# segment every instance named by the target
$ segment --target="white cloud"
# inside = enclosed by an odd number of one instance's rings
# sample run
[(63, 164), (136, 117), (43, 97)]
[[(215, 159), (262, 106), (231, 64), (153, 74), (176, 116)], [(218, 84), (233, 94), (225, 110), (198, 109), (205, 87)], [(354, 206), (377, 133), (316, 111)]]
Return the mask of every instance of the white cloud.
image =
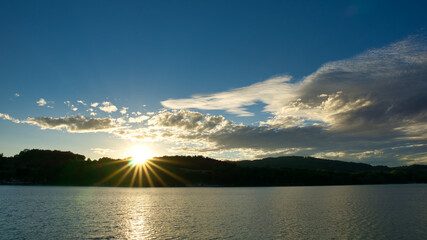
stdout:
[(142, 115), (144, 116), (133, 117), (129, 117), (128, 120), (129, 123), (140, 123), (144, 121), (149, 119), (149, 117), (147, 116)]
[(71, 110), (73, 111), (77, 111), (79, 109), (76, 107), (72, 107)]
[(263, 82), (253, 84), (249, 86), (218, 93), (206, 95), (196, 95), (189, 99), (167, 100), (160, 103), (167, 108), (176, 109), (188, 109), (219, 110), (223, 110), (241, 116), (253, 116), (254, 114), (247, 111), (246, 106), (254, 105), (259, 101), (267, 104), (265, 111), (271, 111), (276, 112), (280, 110), (283, 102), (288, 102), (294, 98), (295, 96), (293, 87), (298, 87), (298, 84), (290, 84), (291, 76), (281, 76), (275, 78), (269, 79)]
[(121, 114), (123, 115), (127, 113), (128, 107), (122, 107), (120, 111)]
[(87, 105), (84, 101), (80, 100), (76, 100), (78, 101), (76, 102), (86, 106)]
[(90, 106), (95, 108), (96, 107), (100, 104), (97, 102), (93, 102), (95, 103), (91, 103)]
[(6, 114), (0, 113), (0, 118), (4, 118), (3, 119), (11, 121), (15, 123), (20, 123), (21, 121), (17, 119), (10, 117), (10, 115)]
[(111, 113), (116, 111), (118, 110), (116, 106), (115, 106), (110, 102), (106, 101), (104, 102), (103, 102), (99, 108), (101, 110), (105, 112)]
[(15, 93), (14, 96), (16, 97), (20, 97), (20, 94), (19, 93)]
[(39, 106), (44, 106), (48, 103), (44, 100), (46, 99), (40, 98), (40, 100), (36, 102), (38, 105)]

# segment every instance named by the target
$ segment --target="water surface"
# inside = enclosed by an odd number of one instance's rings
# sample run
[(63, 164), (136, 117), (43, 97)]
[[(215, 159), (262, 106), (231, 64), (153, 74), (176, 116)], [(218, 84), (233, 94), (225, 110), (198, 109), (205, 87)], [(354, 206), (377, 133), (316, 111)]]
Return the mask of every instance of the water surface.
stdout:
[(135, 188), (24, 186), (0, 186), (0, 239), (234, 239), (427, 239), (427, 184), (414, 184), (408, 185), (329, 186), (315, 187), (271, 187), (249, 188)]

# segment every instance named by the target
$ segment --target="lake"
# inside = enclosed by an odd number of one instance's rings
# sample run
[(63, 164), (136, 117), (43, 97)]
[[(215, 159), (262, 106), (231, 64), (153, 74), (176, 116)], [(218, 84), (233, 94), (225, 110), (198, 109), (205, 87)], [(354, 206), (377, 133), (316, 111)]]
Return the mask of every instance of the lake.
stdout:
[(89, 187), (21, 186), (0, 186), (0, 239), (412, 239), (427, 239), (427, 184), (399, 185), (329, 186), (303, 187), (216, 188), (135, 188)]

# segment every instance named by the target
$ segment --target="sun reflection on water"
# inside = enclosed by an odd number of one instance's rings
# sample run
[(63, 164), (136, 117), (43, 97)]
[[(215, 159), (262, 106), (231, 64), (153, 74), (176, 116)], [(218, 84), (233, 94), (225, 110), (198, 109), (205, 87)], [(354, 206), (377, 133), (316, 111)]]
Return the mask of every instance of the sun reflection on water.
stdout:
[(126, 235), (127, 240), (128, 239), (146, 239), (146, 237), (150, 235), (151, 232), (149, 227), (147, 226), (146, 226), (144, 218), (141, 214), (133, 213), (130, 217), (127, 222), (128, 223)]

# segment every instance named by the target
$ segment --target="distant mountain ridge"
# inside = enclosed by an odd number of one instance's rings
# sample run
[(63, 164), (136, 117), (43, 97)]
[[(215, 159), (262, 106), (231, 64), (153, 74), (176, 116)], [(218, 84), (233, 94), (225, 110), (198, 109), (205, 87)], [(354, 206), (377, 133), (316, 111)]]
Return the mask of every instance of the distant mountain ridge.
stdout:
[(333, 171), (354, 172), (366, 171), (379, 170), (387, 170), (391, 168), (384, 166), (373, 166), (368, 164), (362, 163), (350, 162), (335, 160), (324, 159), (311, 157), (291, 156), (282, 156), (280, 157), (274, 157), (266, 158), (258, 160), (248, 160), (238, 161), (234, 162), (239, 166), (244, 167), (252, 167), (275, 168), (291, 168), (296, 169), (319, 170), (329, 170)]

